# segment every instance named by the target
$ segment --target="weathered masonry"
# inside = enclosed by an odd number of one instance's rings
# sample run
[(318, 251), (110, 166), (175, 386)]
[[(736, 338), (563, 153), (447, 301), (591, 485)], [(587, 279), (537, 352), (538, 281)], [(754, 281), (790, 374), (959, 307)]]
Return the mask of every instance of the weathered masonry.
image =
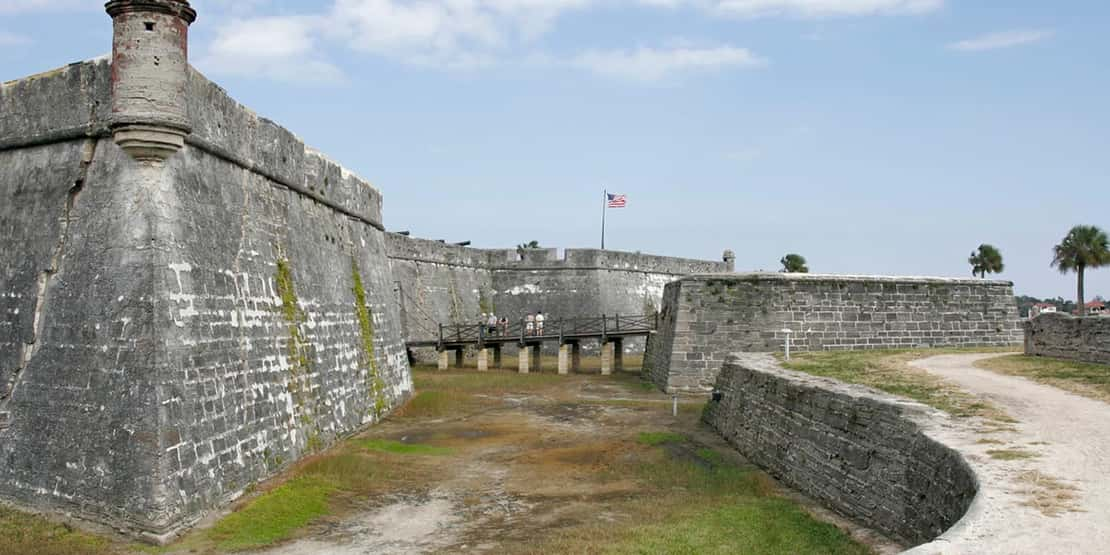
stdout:
[(412, 388), (381, 223), (381, 195), (368, 184), (308, 148), (290, 132), (250, 112), (186, 64), (187, 33), (196, 13), (182, 0), (115, 0), (106, 5), (114, 24), (113, 54), (0, 86), (0, 497), (24, 506), (63, 511), (160, 541), (302, 456), (381, 418), (410, 394)]
[[(439, 324), (464, 325), (477, 323), (483, 313), (494, 313), (516, 322), (527, 313), (542, 312), (552, 318), (596, 317), (604, 314), (645, 315), (660, 309), (664, 285), (683, 276), (698, 273), (731, 271), (735, 256), (727, 251), (722, 262), (696, 260), (593, 249), (567, 249), (559, 259), (556, 249), (476, 249), (387, 233), (387, 248), (401, 306), (406, 340), (418, 341), (436, 338)], [(634, 348), (642, 345), (642, 341), (630, 342), (626, 346)]]
[(945, 417), (937, 411), (918, 403), (886, 395), (871, 389), (787, 370), (777, 366), (768, 354), (730, 357), (721, 370), (714, 399), (708, 403), (703, 419), (745, 456), (783, 482), (816, 499), (837, 512), (913, 545), (931, 541), (955, 524), (964, 515), (978, 491), (977, 477), (960, 454), (933, 438), (932, 428)]
[(1058, 313), (1046, 313), (1024, 322), (1025, 355), (1053, 357), (1093, 363), (1110, 364), (1110, 317), (1099, 316), (1076, 317)]
[(735, 352), (781, 352), (789, 329), (793, 348), (799, 351), (875, 349), (949, 346), (956, 347), (1011, 346), (1021, 344), (1021, 333), (1011, 282), (970, 279), (756, 273), (689, 276), (666, 286), (659, 332), (652, 338), (645, 359), (645, 376), (666, 391), (705, 391), (711, 388), (726, 357)]

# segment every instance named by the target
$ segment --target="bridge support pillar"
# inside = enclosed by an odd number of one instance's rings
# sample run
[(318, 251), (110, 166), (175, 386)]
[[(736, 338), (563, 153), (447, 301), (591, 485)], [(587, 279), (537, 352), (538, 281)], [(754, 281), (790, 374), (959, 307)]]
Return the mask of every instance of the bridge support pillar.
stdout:
[(493, 362), (494, 368), (501, 369), (503, 365), (502, 364), (502, 347), (499, 345), (497, 345), (490, 348), (493, 350)]
[(464, 349), (460, 348), (454, 351), (454, 368), (462, 368), (464, 364)]
[(558, 373), (564, 375), (572, 372), (577, 373), (580, 369), (580, 344), (576, 342), (561, 344), (559, 352), (559, 358)]
[(624, 370), (623, 361), (624, 350), (623, 347), (623, 339), (620, 338), (612, 340), (613, 348), (613, 370), (619, 372)]
[(531, 370), (540, 370), (540, 353), (541, 355), (540, 345), (525, 345), (521, 347), (519, 354), (519, 362), (518, 369), (520, 374), (528, 374)]
[(477, 361), (477, 365), (478, 371), (484, 372), (489, 370), (489, 366), (492, 348), (485, 347), (478, 350)]
[(601, 349), (601, 375), (610, 375), (612, 371), (613, 359), (613, 342), (602, 342)]
[(449, 367), (449, 352), (446, 350), (442, 350), (438, 352), (438, 364), (437, 366), (438, 370), (447, 370)]

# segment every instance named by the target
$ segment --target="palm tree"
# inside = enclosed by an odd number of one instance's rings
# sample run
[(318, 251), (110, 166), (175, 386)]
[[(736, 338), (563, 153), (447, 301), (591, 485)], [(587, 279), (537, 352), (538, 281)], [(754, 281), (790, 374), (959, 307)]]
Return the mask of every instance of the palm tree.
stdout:
[(526, 243), (519, 244), (517, 247), (517, 251), (520, 256), (523, 256), (525, 251), (532, 249), (537, 249), (541, 248), (539, 242), (535, 240), (533, 240)]
[(798, 254), (791, 253), (784, 256), (780, 261), (783, 267), (782, 272), (787, 273), (808, 273), (809, 271), (805, 258)]
[(968, 262), (972, 265), (973, 271), (973, 276), (977, 275), (983, 279), (987, 273), (1001, 273), (1004, 268), (1002, 256), (999, 250), (991, 244), (981, 244), (977, 251), (971, 253)]
[(1110, 239), (1105, 232), (1095, 226), (1081, 225), (1072, 228), (1062, 242), (1054, 247), (1054, 258), (1051, 264), (1065, 274), (1071, 271), (1077, 272), (1077, 309), (1080, 316), (1086, 315), (1084, 288), (1085, 269), (1090, 268), (1096, 268), (1101, 266), (1110, 265)]

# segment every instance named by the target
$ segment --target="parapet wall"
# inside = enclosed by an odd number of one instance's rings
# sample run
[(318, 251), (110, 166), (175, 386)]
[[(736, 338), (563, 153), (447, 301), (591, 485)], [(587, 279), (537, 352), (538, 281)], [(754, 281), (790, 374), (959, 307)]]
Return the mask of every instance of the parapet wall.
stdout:
[(108, 131), (111, 64), (97, 59), (1, 86), (0, 96), (0, 496), (25, 506), (60, 510), (157, 539), (166, 537), (301, 457), (380, 419), (413, 391), (381, 223), (381, 196), (370, 185), (309, 149), (288, 131), (246, 109), (197, 72), (188, 73), (187, 94), (192, 129), (184, 148), (158, 165), (133, 159), (114, 142)]
[(591, 249), (567, 249), (561, 259), (556, 249), (528, 249), (519, 253), (514, 249), (475, 249), (388, 233), (386, 242), (401, 305), (407, 338), (415, 340), (435, 338), (440, 324), (476, 323), (482, 314), (491, 312), (514, 320), (539, 310), (554, 318), (565, 318), (620, 314), (628, 315), (649, 313), (659, 309), (664, 285), (682, 276), (709, 271), (727, 271), (726, 263)]
[(658, 334), (653, 337), (645, 361), (645, 374), (661, 388), (670, 391), (704, 391), (711, 387), (726, 356), (734, 352), (782, 352), (789, 328), (793, 350), (804, 351), (942, 347), (1012, 346), (1021, 343), (1020, 327), (1010, 282), (967, 279), (752, 273), (744, 274), (690, 276), (667, 285)]
[(1110, 317), (1100, 316), (1077, 317), (1059, 313), (1046, 313), (1024, 322), (1025, 354), (1032, 356), (1043, 356), (1110, 365)]
[(944, 417), (928, 407), (862, 387), (782, 369), (767, 355), (748, 355), (726, 361), (716, 384), (721, 400), (708, 403), (703, 419), (741, 453), (776, 478), (847, 517), (912, 545), (931, 541), (956, 523), (966, 512), (979, 489), (976, 477), (961, 455), (930, 436), (929, 429)]

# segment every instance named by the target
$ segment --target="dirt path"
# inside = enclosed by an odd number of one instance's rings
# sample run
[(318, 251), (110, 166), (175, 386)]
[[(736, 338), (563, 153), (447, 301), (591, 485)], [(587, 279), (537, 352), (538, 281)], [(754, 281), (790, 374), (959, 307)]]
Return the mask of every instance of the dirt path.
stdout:
[(966, 426), (946, 431), (945, 442), (963, 452), (981, 480), (981, 491), (965, 518), (939, 540), (916, 549), (912, 553), (1023, 553), (1038, 554), (1107, 553), (1110, 548), (1110, 405), (1017, 377), (1007, 376), (974, 367), (974, 362), (997, 355), (942, 355), (916, 361), (911, 364), (950, 381), (968, 391), (984, 397), (1007, 412), (1017, 422), (1005, 427)]

